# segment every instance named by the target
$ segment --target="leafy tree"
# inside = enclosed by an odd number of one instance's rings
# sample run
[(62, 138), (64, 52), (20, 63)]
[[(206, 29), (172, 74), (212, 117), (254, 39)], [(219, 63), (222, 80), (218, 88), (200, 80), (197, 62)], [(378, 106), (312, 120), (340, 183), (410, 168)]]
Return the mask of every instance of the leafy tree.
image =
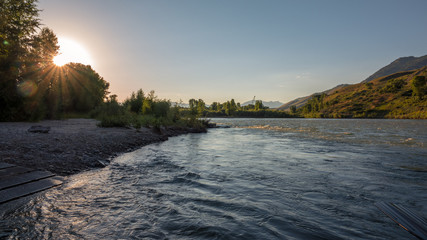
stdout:
[(228, 101), (223, 104), (224, 105), (224, 109), (227, 116), (231, 116), (233, 113), (231, 108), (231, 104), (230, 101)]
[(199, 99), (197, 103), (197, 110), (198, 116), (202, 116), (206, 108), (205, 102), (201, 99)]
[[(69, 97), (74, 100), (73, 106), (75, 111), (79, 111), (83, 112), (92, 110), (95, 107), (100, 105), (108, 94), (109, 83), (105, 81), (102, 77), (91, 68), (91, 66), (78, 63), (70, 63), (66, 65), (65, 71), (69, 71), (66, 76), (68, 87), (71, 93)], [(61, 88), (61, 86), (66, 85), (63, 83), (57, 85), (57, 88)]]
[(412, 81), (412, 84), (413, 94), (419, 98), (419, 99), (423, 99), (424, 95), (426, 95), (427, 93), (427, 80), (425, 76), (415, 76)]
[(293, 104), (290, 108), (290, 112), (293, 114), (295, 114), (297, 111), (297, 107), (294, 105)]
[(27, 90), (36, 88), (40, 79), (31, 79), (32, 82), (27, 82), (30, 77), (34, 78), (35, 72), (43, 71), (51, 62), (53, 54), (54, 56), (58, 49), (56, 37), (51, 30), (45, 28), (37, 35), (40, 24), (38, 17), (39, 11), (36, 6), (36, 0), (2, 0), (0, 3), (0, 101), (0, 120), (20, 120), (27, 117), (25, 113), (25, 97), (18, 91), (20, 86)]
[(230, 103), (230, 107), (234, 112), (237, 108), (237, 106), (234, 99), (231, 99)]
[(399, 91), (405, 85), (405, 81), (401, 79), (391, 79), (393, 80), (389, 80), (386, 86), (385, 85), (383, 89), (380, 90), (383, 92), (395, 93)]
[(155, 101), (153, 104), (153, 112), (155, 117), (159, 118), (164, 117), (162, 118), (166, 118), (170, 110), (170, 106), (171, 106), (170, 102), (165, 100), (158, 100), (160, 101)]
[(254, 110), (255, 109), (255, 105), (253, 104), (249, 104), (243, 107), (245, 111), (246, 110)]
[(213, 102), (210, 106), (210, 110), (216, 111), (220, 110), (219, 107), (220, 103), (216, 102)]
[(142, 106), (142, 114), (151, 114), (153, 111), (153, 104), (156, 99), (155, 93), (153, 90), (147, 95), (148, 96), (144, 98)]
[(326, 94), (319, 94), (314, 96), (302, 107), (302, 112), (305, 114), (318, 112), (325, 108), (324, 99), (326, 96)]
[(254, 110), (259, 110), (264, 109), (264, 106), (261, 100), (256, 100), (254, 108), (256, 109)]
[(194, 115), (194, 118), (197, 114), (198, 101), (194, 99), (190, 99), (189, 102), (190, 115), (193, 117)]
[(134, 92), (133, 91), (130, 97), (131, 98), (126, 99), (124, 103), (124, 106), (128, 108), (131, 112), (140, 113), (142, 112), (144, 99), (144, 93), (142, 89), (139, 89), (136, 93)]

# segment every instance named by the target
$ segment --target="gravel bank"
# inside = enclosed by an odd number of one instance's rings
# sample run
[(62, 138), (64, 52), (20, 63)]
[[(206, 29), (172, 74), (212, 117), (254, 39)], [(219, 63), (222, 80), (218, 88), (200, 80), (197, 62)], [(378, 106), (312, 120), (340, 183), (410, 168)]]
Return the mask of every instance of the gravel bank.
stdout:
[[(53, 120), (36, 123), (20, 122), (0, 123), (0, 161), (14, 164), (35, 169), (46, 170), (50, 171), (56, 174), (64, 176), (74, 174), (86, 170), (105, 166), (109, 163), (110, 159), (120, 153), (128, 152), (152, 143), (167, 140), (169, 136), (174, 136), (191, 132), (200, 132), (193, 129), (172, 128), (164, 129), (157, 133), (150, 129), (146, 128), (142, 128), (138, 131), (134, 129), (118, 128), (101, 128), (96, 126), (97, 121), (93, 119), (70, 119), (68, 120)], [(27, 132), (29, 128), (36, 125), (50, 127), (49, 133), (35, 133)]]

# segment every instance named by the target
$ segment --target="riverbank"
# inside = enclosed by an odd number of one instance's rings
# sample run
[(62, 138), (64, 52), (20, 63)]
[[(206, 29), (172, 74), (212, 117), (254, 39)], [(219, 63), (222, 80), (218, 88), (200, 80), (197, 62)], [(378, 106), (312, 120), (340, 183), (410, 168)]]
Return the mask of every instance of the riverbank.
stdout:
[[(69, 119), (67, 120), (49, 120), (36, 123), (26, 122), (12, 122), (0, 123), (0, 161), (34, 169), (49, 171), (58, 175), (65, 176), (78, 173), (90, 169), (103, 167), (109, 164), (111, 159), (121, 153), (128, 152), (152, 143), (164, 141), (169, 137), (189, 133), (202, 131), (196, 129), (175, 127), (165, 128), (155, 131), (149, 128), (142, 128), (138, 130), (125, 128), (101, 128), (96, 125), (99, 121), (92, 119)], [(49, 133), (33, 133), (28, 131), (29, 127), (36, 126), (50, 127)]]

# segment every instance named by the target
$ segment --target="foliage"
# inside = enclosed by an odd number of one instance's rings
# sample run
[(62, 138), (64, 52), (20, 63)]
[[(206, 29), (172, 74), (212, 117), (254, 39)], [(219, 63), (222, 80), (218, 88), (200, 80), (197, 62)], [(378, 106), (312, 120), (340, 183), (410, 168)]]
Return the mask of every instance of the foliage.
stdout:
[(412, 88), (414, 96), (416, 96), (420, 99), (423, 99), (424, 95), (426, 95), (427, 93), (427, 80), (426, 76), (415, 76), (412, 81)]
[[(105, 102), (93, 110), (90, 116), (99, 120), (100, 120), (99, 127), (124, 127), (128, 128), (133, 127), (137, 129), (144, 127), (152, 128), (158, 130), (163, 126), (174, 126), (188, 128), (205, 129), (207, 125), (205, 122), (196, 118), (182, 118), (179, 109), (181, 108), (177, 105), (172, 107), (169, 100), (158, 99), (153, 90), (145, 97), (142, 90), (138, 90), (136, 94), (134, 93), (121, 104), (117, 100), (115, 95), (110, 96)], [(131, 108), (132, 104), (134, 106), (141, 105), (142, 110), (138, 112), (134, 111), (137, 107)]]
[(302, 107), (297, 109), (297, 114), (306, 117), (346, 118), (420, 118), (424, 119), (427, 118), (427, 100), (423, 98), (427, 89), (426, 85), (427, 67), (419, 69), (396, 74), (376, 79), (368, 83), (363, 83), (346, 86), (338, 91), (327, 95), (318, 95), (314, 97)]
[(0, 121), (38, 120), (46, 118), (60, 118), (67, 115), (87, 113), (103, 103), (109, 84), (89, 66), (77, 63), (70, 63), (61, 68), (54, 65), (52, 59), (58, 52), (59, 48), (57, 38), (53, 31), (47, 28), (39, 28), (40, 22), (38, 15), (39, 11), (36, 5), (37, 0), (2, 0), (0, 6)]
[(151, 114), (152, 112), (153, 103), (156, 98), (155, 95), (154, 91), (151, 91), (148, 95), (148, 96), (144, 98), (142, 106), (142, 114)]
[(37, 79), (27, 84), (31, 75), (34, 75), (33, 71), (42, 71), (50, 61), (49, 57), (56, 54), (58, 49), (57, 40), (50, 30), (44, 29), (37, 35), (40, 24), (38, 17), (39, 11), (36, 6), (36, 0), (4, 0), (0, 2), (0, 105), (0, 121), (21, 120), (29, 117), (29, 114), (25, 112), (25, 96), (21, 95), (28, 92), (22, 91), (20, 94), (18, 87), (19, 85), (33, 95), (32, 88), (37, 87)]
[(152, 107), (154, 116), (157, 118), (167, 118), (170, 111), (170, 105), (171, 107), (170, 101), (164, 100), (154, 101)]
[(402, 79), (390, 79), (387, 83), (381, 90), (384, 93), (395, 93), (402, 89), (402, 87), (406, 84), (404, 80)]
[[(264, 106), (261, 101), (254, 105), (241, 107), (240, 103), (236, 103), (234, 99), (232, 99), (223, 103), (213, 102), (208, 108), (202, 99), (197, 100), (193, 99), (190, 99), (189, 104), (189, 108), (186, 109), (184, 108), (179, 109), (181, 115), (194, 119), (197, 117), (242, 117), (265, 118), (277, 118), (290, 117), (294, 116), (284, 111), (271, 110)], [(201, 103), (204, 107), (200, 107)], [(258, 105), (256, 110), (255, 105)]]
[(290, 107), (290, 110), (291, 114), (296, 114), (297, 110), (297, 107), (294, 105)]
[(303, 114), (308, 114), (313, 112), (317, 112), (321, 110), (325, 107), (324, 100), (326, 96), (326, 94), (320, 94), (314, 96), (303, 106), (301, 111), (302, 111)]
[(131, 111), (131, 112), (138, 113), (142, 112), (142, 108), (144, 100), (144, 93), (142, 89), (140, 89), (135, 93), (136, 92), (132, 92), (131, 96), (124, 101), (124, 105), (127, 109)]

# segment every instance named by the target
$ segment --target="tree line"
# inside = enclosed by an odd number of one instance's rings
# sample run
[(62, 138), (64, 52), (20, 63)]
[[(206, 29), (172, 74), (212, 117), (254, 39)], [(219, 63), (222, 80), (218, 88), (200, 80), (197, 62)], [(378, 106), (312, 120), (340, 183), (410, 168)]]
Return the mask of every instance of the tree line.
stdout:
[(263, 104), (262, 100), (256, 100), (253, 104), (249, 104), (244, 106), (232, 99), (228, 101), (222, 103), (218, 102), (214, 102), (210, 105), (206, 105), (205, 101), (201, 99), (189, 99), (189, 108), (181, 108), (180, 111), (184, 116), (193, 115), (200, 117), (253, 117), (260, 118), (264, 117), (269, 118), (291, 117), (292, 116), (289, 112), (273, 110)]

